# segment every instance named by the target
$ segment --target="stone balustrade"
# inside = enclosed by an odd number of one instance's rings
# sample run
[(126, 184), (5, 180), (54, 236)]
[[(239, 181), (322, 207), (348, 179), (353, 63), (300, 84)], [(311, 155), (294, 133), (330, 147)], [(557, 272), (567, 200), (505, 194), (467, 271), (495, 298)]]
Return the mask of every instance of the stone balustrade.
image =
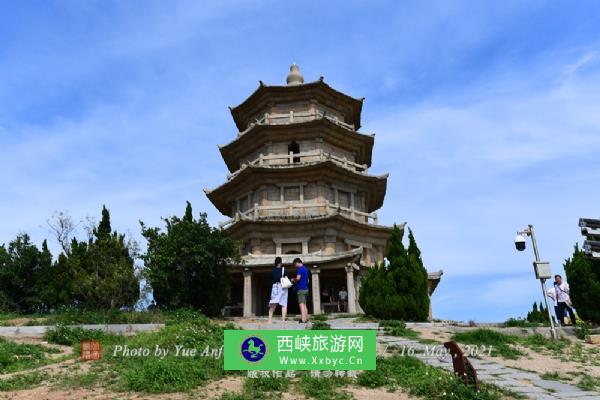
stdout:
[(255, 125), (281, 125), (306, 122), (324, 118), (346, 129), (354, 131), (355, 130), (355, 126), (342, 121), (337, 117), (326, 113), (320, 110), (310, 111), (298, 111), (290, 110), (289, 113), (281, 114), (274, 114), (266, 113), (262, 116), (251, 123), (247, 129), (239, 133), (240, 136), (245, 133)]
[(259, 157), (247, 163), (242, 164), (241, 168), (234, 172), (227, 175), (228, 180), (234, 179), (241, 171), (249, 166), (274, 167), (304, 166), (325, 161), (331, 161), (338, 165), (351, 171), (363, 174), (368, 174), (368, 166), (365, 164), (359, 164), (347, 159), (346, 157), (341, 157), (325, 152), (321, 149), (318, 150), (298, 153), (289, 152), (288, 154), (272, 154), (266, 155), (260, 154)]
[(307, 218), (339, 214), (355, 220), (362, 223), (368, 224), (370, 223), (378, 225), (378, 217), (376, 212), (370, 213), (360, 211), (353, 208), (342, 207), (336, 204), (326, 201), (323, 203), (311, 203), (289, 204), (266, 205), (262, 206), (255, 203), (253, 207), (245, 211), (236, 213), (234, 218), (220, 224), (220, 228), (226, 228), (238, 221), (242, 219), (246, 220), (255, 221), (260, 219), (295, 218)]

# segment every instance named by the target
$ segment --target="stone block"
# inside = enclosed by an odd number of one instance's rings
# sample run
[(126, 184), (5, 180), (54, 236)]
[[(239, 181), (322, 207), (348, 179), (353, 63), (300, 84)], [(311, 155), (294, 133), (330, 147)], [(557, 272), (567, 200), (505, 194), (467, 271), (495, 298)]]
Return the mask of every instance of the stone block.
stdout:
[(600, 345), (600, 334), (596, 334), (594, 335), (587, 335), (585, 338), (586, 342), (592, 344)]

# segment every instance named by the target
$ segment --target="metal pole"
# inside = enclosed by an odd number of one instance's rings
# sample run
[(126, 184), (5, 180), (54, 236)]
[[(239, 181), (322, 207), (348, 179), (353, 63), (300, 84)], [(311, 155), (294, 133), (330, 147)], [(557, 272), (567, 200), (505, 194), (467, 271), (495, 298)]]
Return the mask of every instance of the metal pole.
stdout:
[[(547, 310), (551, 328), (551, 335), (552, 339), (556, 339), (557, 337), (555, 328), (551, 312), (549, 308), (548, 303), (545, 283), (545, 279), (540, 279), (540, 281), (544, 298), (545, 304)], [(529, 225), (529, 234), (531, 238), (536, 262), (541, 262), (540, 258), (535, 237), (533, 225)]]
[(539, 262), (541, 261), (540, 258), (537, 246), (537, 243), (535, 238), (534, 229), (533, 225), (528, 225), (529, 231), (530, 232), (528, 232), (530, 236), (532, 241), (533, 249), (536, 261)]

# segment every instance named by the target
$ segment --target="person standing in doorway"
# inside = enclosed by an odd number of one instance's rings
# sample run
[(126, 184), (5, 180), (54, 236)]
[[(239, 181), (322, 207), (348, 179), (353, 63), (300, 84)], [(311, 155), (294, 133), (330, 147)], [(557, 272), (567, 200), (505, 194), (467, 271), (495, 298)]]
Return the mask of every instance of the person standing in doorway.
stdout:
[[(572, 325), (576, 325), (576, 319), (573, 311), (570, 304), (570, 292), (569, 285), (565, 282), (562, 281), (561, 275), (555, 275), (554, 290), (555, 288), (556, 293), (558, 312), (558, 316), (565, 315), (565, 309), (568, 313)], [(561, 325), (564, 325), (564, 317), (560, 319), (559, 317)]]
[(308, 289), (309, 277), (309, 273), (307, 268), (303, 264), (300, 258), (295, 258), (293, 263), (296, 268), (296, 276), (294, 280), (296, 284), (298, 301), (301, 313), (301, 323), (306, 323), (308, 320), (308, 311), (306, 303), (309, 291)]
[(339, 296), (338, 311), (343, 312), (347, 312), (347, 300), (348, 294), (344, 285), (342, 287), (338, 294)]
[(271, 296), (269, 304), (269, 308), (268, 323), (271, 324), (273, 315), (277, 305), (281, 305), (282, 322), (285, 322), (287, 310), (288, 294), (288, 289), (281, 286), (281, 278), (285, 275), (281, 257), (275, 257), (274, 266), (272, 270), (272, 287)]

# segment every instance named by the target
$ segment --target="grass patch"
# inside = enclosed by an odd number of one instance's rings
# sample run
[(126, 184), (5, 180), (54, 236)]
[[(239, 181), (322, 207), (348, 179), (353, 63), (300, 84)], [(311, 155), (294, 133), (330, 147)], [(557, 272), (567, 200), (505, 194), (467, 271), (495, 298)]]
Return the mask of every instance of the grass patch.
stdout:
[(301, 376), (298, 390), (303, 394), (309, 397), (311, 397), (317, 400), (349, 400), (353, 398), (350, 394), (342, 390), (341, 388), (348, 385), (351, 381), (351, 379), (339, 377), (322, 378), (316, 377), (311, 377), (307, 372)]
[(314, 321), (327, 321), (328, 319), (327, 315), (325, 314), (317, 314), (315, 315), (314, 315), (310, 318)]
[(600, 390), (600, 380), (589, 375), (584, 373), (581, 377), (579, 381), (576, 385), (579, 388), (585, 391), (591, 391)]
[(135, 324), (164, 323), (170, 316), (170, 314), (178, 312), (162, 312), (157, 310), (149, 311), (130, 311), (110, 310), (106, 311), (92, 310), (81, 310), (76, 308), (64, 307), (54, 312), (30, 314), (8, 313), (4, 313), (0, 314), (0, 326), (11, 326), (15, 324), (11, 321), (17, 319), (28, 319), (23, 325), (27, 326), (46, 325), (54, 325), (58, 324), (67, 325), (90, 324)]
[[(222, 355), (219, 351), (223, 345), (223, 330), (235, 328), (230, 324), (218, 325), (199, 313), (185, 310), (169, 314), (170, 321), (160, 332), (142, 332), (132, 336), (115, 335), (98, 330), (87, 330), (80, 328), (71, 328), (61, 325), (47, 331), (46, 338), (49, 342), (73, 346), (78, 354), (81, 340), (92, 339), (100, 341), (102, 345), (102, 359), (94, 363), (94, 370), (87, 374), (72, 375), (58, 383), (70, 387), (90, 387), (101, 381), (103, 387), (122, 392), (131, 391), (135, 392), (160, 393), (188, 391), (211, 381), (223, 378), (227, 374), (236, 374), (224, 371)], [(195, 348), (195, 355), (183, 356), (181, 350), (177, 356), (177, 346), (190, 351)], [(161, 358), (154, 353), (157, 347), (168, 350), (167, 355)], [(125, 349), (134, 350), (143, 349), (148, 350), (147, 355), (140, 352), (127, 355)], [(207, 349), (213, 356), (201, 356)]]
[(354, 322), (357, 323), (372, 323), (379, 322), (379, 320), (378, 319), (371, 316), (366, 315), (362, 315), (354, 319)]
[(371, 388), (385, 386), (392, 390), (401, 388), (413, 395), (433, 400), (459, 399), (464, 400), (499, 400), (508, 396), (515, 398), (514, 394), (492, 385), (482, 384), (478, 393), (472, 387), (464, 385), (457, 377), (447, 371), (429, 366), (414, 357), (393, 356), (385, 358), (378, 358), (376, 371), (364, 371), (357, 379), (357, 384)]
[(96, 386), (101, 382), (105, 382), (104, 376), (101, 372), (97, 371), (91, 371), (87, 373), (65, 373), (55, 376), (55, 382), (54, 386), (58, 388), (64, 389), (68, 389), (89, 388)]
[(517, 359), (524, 354), (513, 346), (519, 342), (519, 338), (513, 335), (506, 334), (488, 329), (481, 328), (473, 330), (467, 331), (454, 334), (452, 338), (456, 341), (461, 343), (484, 346), (491, 346), (491, 356), (499, 356), (508, 359)]
[(403, 321), (393, 320), (385, 320), (379, 322), (380, 327), (384, 327), (384, 333), (387, 335), (397, 336), (402, 337), (415, 339), (419, 337), (419, 333), (411, 329), (406, 327), (406, 325)]
[(541, 350), (546, 350), (550, 351), (555, 354), (559, 354), (563, 352), (565, 348), (569, 346), (571, 343), (568, 339), (562, 338), (556, 340), (552, 340), (547, 338), (541, 334), (535, 332), (535, 334), (528, 336), (521, 341), (522, 344), (534, 350), (540, 351)]
[(25, 344), (21, 344), (0, 338), (0, 374), (9, 373), (27, 369), (35, 368), (52, 362), (54, 361), (46, 356), (50, 353), (60, 353), (60, 350), (47, 347), (41, 345)]
[(291, 380), (285, 378), (265, 377), (257, 377), (255, 378), (247, 378), (244, 382), (243, 390), (244, 399), (252, 399), (256, 400), (258, 399), (281, 398), (280, 392), (287, 391)]
[(542, 374), (540, 377), (545, 380), (558, 381), (560, 381), (562, 378), (558, 372), (549, 372)]
[(12, 391), (29, 389), (38, 386), (47, 379), (48, 375), (44, 373), (38, 372), (35, 372), (27, 374), (20, 374), (7, 379), (0, 379), (0, 391)]
[[(220, 349), (223, 345), (223, 330), (230, 327), (216, 325), (206, 317), (197, 315), (193, 320), (169, 325), (159, 332), (147, 333), (140, 333), (133, 337), (123, 338), (119, 344), (126, 345), (131, 349), (140, 348), (152, 349), (149, 357), (124, 357), (120, 354), (114, 354), (114, 345), (107, 346), (103, 355), (103, 362), (107, 363), (108, 367), (116, 372), (115, 390), (156, 393), (186, 391), (196, 387), (205, 385), (209, 381), (223, 378), (228, 372), (223, 370), (223, 357), (204, 357), (200, 355), (206, 350)], [(182, 346), (186, 349), (196, 349), (197, 355), (188, 357), (176, 356), (176, 346)], [(155, 357), (153, 352), (156, 346), (170, 351), (165, 358)]]
[(69, 327), (62, 325), (58, 325), (46, 331), (44, 338), (50, 343), (72, 346), (78, 347), (82, 340), (97, 340), (103, 345), (119, 342), (122, 338), (122, 336), (95, 329), (84, 329), (80, 327)]
[(331, 326), (327, 323), (323, 321), (317, 321), (313, 322), (310, 329), (313, 330), (331, 330)]

